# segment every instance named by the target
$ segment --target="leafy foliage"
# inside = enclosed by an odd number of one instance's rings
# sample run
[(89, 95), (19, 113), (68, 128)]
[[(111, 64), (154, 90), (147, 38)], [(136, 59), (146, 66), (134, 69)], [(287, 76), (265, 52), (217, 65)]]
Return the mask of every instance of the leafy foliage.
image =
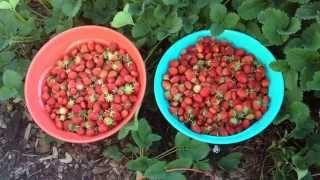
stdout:
[[(320, 163), (319, 122), (315, 121), (314, 107), (310, 105), (310, 100), (319, 102), (320, 78), (320, 2), (315, 0), (289, 0), (285, 1), (267, 0), (175, 0), (147, 0), (143, 1), (133, 0), (120, 1), (116, 0), (49, 0), (42, 1), (10, 0), (0, 0), (0, 102), (23, 97), (23, 80), (34, 51), (53, 35), (72, 27), (84, 24), (97, 24), (109, 26), (116, 28), (134, 41), (146, 58), (148, 71), (153, 72), (160, 55), (170, 43), (187, 34), (202, 29), (210, 29), (213, 35), (217, 35), (227, 29), (235, 29), (246, 33), (254, 37), (270, 49), (279, 60), (270, 65), (274, 70), (284, 73), (286, 99), (282, 109), (280, 120), (276, 123), (281, 129), (283, 124), (286, 128), (281, 134), (280, 140), (269, 147), (270, 154), (274, 162), (273, 174), (275, 179), (312, 179), (312, 170)], [(207, 158), (210, 146), (185, 137), (181, 134), (176, 134), (174, 151), (169, 151), (164, 154), (160, 154), (159, 159), (153, 158), (151, 151), (153, 145), (158, 143), (161, 137), (153, 132), (147, 121), (134, 119), (118, 133), (118, 139), (131, 138), (134, 143), (128, 145), (123, 149), (112, 146), (103, 151), (106, 156), (117, 159), (123, 154), (131, 154), (131, 157), (140, 156), (128, 162), (129, 169), (145, 173), (149, 178), (184, 179), (183, 171), (167, 172), (169, 167), (192, 168), (205, 171), (209, 171), (211, 167)], [(219, 160), (218, 165), (226, 170), (234, 170), (238, 165), (241, 158), (241, 153), (233, 153)], [(175, 152), (177, 157), (171, 161), (158, 160)]]
[(118, 146), (111, 146), (107, 147), (103, 152), (103, 154), (106, 158), (107, 157), (111, 158), (115, 160), (120, 160), (122, 158), (122, 154), (119, 149)]
[(240, 162), (241, 156), (242, 158), (242, 153), (235, 152), (237, 153), (231, 153), (220, 159), (218, 163), (220, 167), (222, 167), (224, 170), (229, 171), (235, 170), (238, 166)]
[(188, 138), (180, 133), (179, 132), (176, 136), (175, 140), (175, 144), (177, 148), (177, 155), (181, 158), (190, 158), (193, 160), (198, 161), (196, 160), (201, 160), (208, 155), (209, 151), (209, 147), (207, 144)]

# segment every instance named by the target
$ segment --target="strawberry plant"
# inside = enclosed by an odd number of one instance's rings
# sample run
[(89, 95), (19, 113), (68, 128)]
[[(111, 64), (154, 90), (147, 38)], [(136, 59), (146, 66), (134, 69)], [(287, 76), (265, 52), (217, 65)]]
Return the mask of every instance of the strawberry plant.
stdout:
[[(275, 179), (319, 179), (320, 158), (319, 125), (319, 105), (315, 102), (319, 101), (320, 79), (320, 2), (316, 0), (211, 0), (147, 0), (143, 1), (131, 0), (118, 1), (114, 0), (70, 0), (66, 1), (58, 0), (0, 0), (0, 101), (15, 103), (23, 99), (23, 80), (28, 66), (35, 53), (51, 36), (72, 27), (84, 24), (97, 24), (113, 27), (132, 39), (139, 48), (145, 60), (150, 86), (141, 111), (153, 114), (157, 111), (154, 105), (152, 92), (153, 76), (156, 65), (163, 52), (173, 42), (189, 33), (202, 29), (210, 29), (213, 35), (219, 34), (225, 29), (234, 29), (248, 34), (254, 37), (273, 52), (278, 61), (269, 65), (275, 70), (283, 73), (285, 82), (285, 100), (280, 114), (269, 129), (277, 132), (267, 140), (271, 144), (266, 150), (268, 160), (272, 161), (272, 166), (264, 174), (266, 179), (271, 179), (270, 175)], [(132, 157), (128, 163), (128, 168), (138, 172), (139, 176), (162, 179), (184, 179), (189, 169), (209, 175), (209, 162), (213, 162), (211, 156), (207, 156), (209, 151), (208, 145), (187, 138), (180, 134), (176, 135), (170, 146), (174, 147), (157, 155), (155, 147), (160, 140), (160, 136), (152, 132), (147, 120), (138, 120), (132, 122), (118, 133), (119, 140), (131, 134), (125, 139), (135, 143), (127, 145), (120, 153), (116, 145), (106, 149), (104, 154), (118, 160), (124, 155)], [(221, 158), (217, 166), (225, 170), (235, 170), (240, 161), (246, 154), (234, 151), (231, 155)], [(129, 95), (135, 90), (135, 84), (123, 86), (120, 91)], [(109, 102), (118, 101), (119, 97), (109, 93), (104, 95), (104, 101)], [(123, 68), (120, 64), (114, 63), (111, 68), (115, 70)], [(112, 119), (106, 118), (104, 122), (112, 125)], [(183, 150), (178, 148), (191, 146), (191, 150)], [(97, 97), (91, 95), (88, 100), (95, 101)], [(155, 116), (146, 116), (150, 123)], [(173, 99), (181, 101), (181, 96), (177, 95)], [(127, 107), (133, 105), (127, 101), (123, 105)], [(83, 112), (81, 116), (86, 118), (90, 114)], [(195, 87), (193, 91), (201, 91), (201, 87)], [(107, 58), (111, 55), (106, 52), (103, 58)], [(98, 73), (99, 69), (94, 69), (91, 73)], [(77, 88), (82, 89), (81, 84), (77, 84)], [(261, 101), (255, 103), (261, 106)], [(172, 74), (176, 70), (170, 70)], [(202, 148), (195, 152), (198, 147)]]
[[(127, 144), (125, 148), (120, 149), (118, 146), (109, 146), (103, 151), (104, 156), (109, 157), (115, 160), (120, 160), (124, 157), (136, 157), (127, 161), (127, 167), (131, 170), (136, 171), (136, 179), (146, 178), (151, 179), (167, 179), (182, 180), (186, 179), (184, 172), (193, 172), (203, 174), (213, 180), (215, 176), (211, 174), (212, 164), (208, 158), (210, 150), (208, 145), (189, 138), (179, 133), (174, 138), (174, 146), (159, 154), (155, 155), (153, 152), (153, 146), (156, 145), (157, 141), (161, 140), (161, 136), (153, 133), (149, 124), (145, 118), (137, 119), (137, 113), (133, 121), (120, 130), (118, 137), (119, 141), (129, 135), (135, 144)], [(242, 156), (242, 153), (231, 153), (218, 160), (218, 166), (227, 171), (231, 171), (237, 168), (238, 165)], [(169, 156), (174, 156), (173, 160), (168, 161), (168, 160), (163, 159)]]

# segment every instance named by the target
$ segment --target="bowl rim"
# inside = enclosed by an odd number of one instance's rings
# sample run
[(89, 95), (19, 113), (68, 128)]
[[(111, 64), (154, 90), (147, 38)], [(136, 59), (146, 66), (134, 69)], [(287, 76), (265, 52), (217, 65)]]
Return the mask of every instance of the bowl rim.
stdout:
[[(269, 66), (265, 67), (273, 77), (276, 77), (277, 84), (278, 88), (277, 91), (278, 101), (275, 107), (272, 108), (272, 112), (269, 112), (268, 118), (263, 116), (262, 118), (254, 122), (250, 127), (245, 130), (233, 135), (229, 136), (217, 136), (201, 134), (194, 132), (187, 127), (168, 111), (168, 103), (164, 96), (164, 91), (162, 87), (162, 79), (164, 72), (163, 68), (167, 68), (166, 64), (176, 57), (169, 57), (174, 50), (179, 56), (182, 50), (193, 44), (187, 41), (193, 41), (198, 38), (207, 36), (211, 36), (211, 32), (208, 30), (201, 30), (192, 33), (183, 37), (170, 46), (166, 51), (161, 58), (157, 67), (156, 72), (154, 78), (154, 92), (157, 105), (165, 119), (175, 128), (180, 132), (185, 135), (199, 141), (212, 144), (228, 144), (237, 143), (251, 138), (257, 135), (270, 125), (280, 110), (283, 101), (284, 95), (284, 82), (283, 78), (282, 73), (273, 71)], [(264, 46), (258, 41), (254, 38), (244, 33), (238, 31), (230, 30), (224, 30), (224, 32), (217, 36), (217, 39), (225, 40), (225, 37), (232, 36), (238, 36), (247, 40), (251, 43), (255, 45), (254, 49), (258, 49), (264, 53), (269, 57), (268, 62), (269, 63), (276, 61), (276, 60), (272, 53)], [(257, 129), (253, 129), (253, 125), (258, 124)], [(237, 47), (233, 42), (229, 42), (232, 44)], [(268, 108), (266, 114), (271, 108)], [(186, 46), (183, 48), (178, 46)], [(250, 52), (251, 53), (255, 55), (254, 53)]]
[[(26, 74), (24, 87), (25, 97), (25, 102), (28, 110), (33, 120), (44, 132), (53, 137), (60, 140), (71, 143), (80, 143), (78, 144), (87, 143), (91, 143), (105, 139), (115, 134), (132, 119), (132, 118), (141, 105), (145, 94), (146, 88), (146, 71), (145, 64), (141, 55), (139, 51), (135, 45), (125, 36), (119, 32), (107, 27), (94, 25), (86, 25), (74, 27), (64, 31), (57, 34), (46, 42), (41, 47), (33, 58), (29, 66)], [(136, 55), (136, 60), (139, 64), (138, 68), (140, 70), (139, 72), (142, 79), (140, 83), (140, 90), (141, 96), (134, 105), (132, 109), (133, 112), (132, 115), (124, 120), (124, 123), (118, 125), (113, 128), (108, 132), (102, 135), (89, 137), (87, 135), (85, 140), (71, 138), (63, 136), (59, 133), (55, 133), (50, 130), (43, 125), (38, 118), (33, 107), (32, 107), (31, 103), (34, 99), (29, 92), (30, 86), (35, 85), (30, 78), (31, 71), (34, 70), (35, 63), (39, 63), (39, 56), (45, 52), (48, 47), (54, 46), (57, 42), (61, 41), (64, 36), (70, 36), (70, 32), (71, 33), (77, 32), (85, 30), (84, 31), (96, 30), (105, 31), (106, 34), (111, 32), (113, 35), (118, 36), (124, 40), (118, 45), (126, 44), (132, 48), (134, 52), (137, 56)], [(72, 46), (71, 42), (68, 46)], [(38, 85), (40, 82), (35, 83)], [(139, 67), (141, 65), (141, 70)]]

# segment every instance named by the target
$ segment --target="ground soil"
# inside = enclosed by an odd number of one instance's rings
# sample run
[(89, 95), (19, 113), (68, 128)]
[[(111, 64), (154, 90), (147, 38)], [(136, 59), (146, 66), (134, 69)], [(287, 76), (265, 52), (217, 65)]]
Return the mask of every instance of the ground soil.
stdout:
[[(9, 104), (1, 104), (0, 110), (0, 180), (22, 179), (25, 180), (53, 180), (60, 179), (71, 180), (75, 179), (80, 180), (98, 180), (102, 179), (115, 180), (121, 180), (134, 179), (134, 174), (125, 168), (126, 159), (119, 162), (106, 158), (102, 155), (102, 151), (108, 144), (119, 143), (115, 138), (96, 143), (80, 145), (60, 142), (49, 138), (44, 134), (32, 120), (22, 104), (15, 105)], [(270, 159), (266, 159), (267, 147), (270, 145), (274, 135), (275, 128), (270, 128), (262, 134), (246, 142), (234, 145), (224, 146), (220, 146), (221, 152), (217, 154), (210, 152), (210, 158), (214, 167), (212, 173), (218, 179), (256, 179), (261, 176), (268, 180), (271, 174), (267, 172), (272, 166)], [(149, 106), (141, 111), (140, 116), (148, 119), (152, 127), (154, 132), (159, 134), (163, 137), (163, 141), (156, 145), (152, 153), (156, 154), (165, 150), (172, 145), (167, 142), (172, 142), (177, 130), (170, 127), (160, 114), (151, 107), (153, 106)], [(215, 161), (224, 154), (233, 151), (239, 151), (245, 154), (238, 170), (232, 173), (227, 174), (216, 168)], [(188, 179), (209, 179), (209, 178), (197, 173), (188, 173)]]

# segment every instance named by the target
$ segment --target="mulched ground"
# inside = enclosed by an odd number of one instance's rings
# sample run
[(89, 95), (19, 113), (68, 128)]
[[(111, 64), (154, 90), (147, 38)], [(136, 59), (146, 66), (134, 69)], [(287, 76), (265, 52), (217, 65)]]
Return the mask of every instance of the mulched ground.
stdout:
[[(22, 105), (1, 104), (0, 107), (0, 180), (23, 180), (55, 180), (59, 179), (72, 180), (125, 180), (134, 179), (134, 173), (127, 170), (125, 166), (125, 159), (121, 162), (117, 162), (107, 158), (102, 155), (103, 148), (108, 144), (118, 142), (115, 138), (97, 143), (80, 145), (60, 142), (52, 140), (42, 132), (32, 120)], [(220, 146), (221, 152), (217, 154), (211, 153), (210, 157), (214, 166), (216, 159), (228, 152), (235, 151), (244, 153), (244, 157), (238, 170), (228, 174), (214, 168), (211, 174), (214, 174), (217, 180), (228, 179), (240, 180), (259, 179), (260, 176), (265, 179), (270, 179), (268, 171), (272, 165), (271, 159), (266, 159), (266, 149), (271, 143), (275, 128), (270, 128), (262, 134), (251, 140), (240, 144), (225, 146)], [(154, 112), (146, 112), (144, 111), (141, 116), (148, 117), (153, 117), (152, 121), (149, 121), (155, 132), (161, 135), (164, 139), (160, 145), (159, 152), (172, 145), (165, 143), (169, 142), (175, 132), (168, 124), (158, 123), (163, 120), (161, 115)], [(208, 178), (199, 174), (189, 173), (187, 178), (196, 180)]]

